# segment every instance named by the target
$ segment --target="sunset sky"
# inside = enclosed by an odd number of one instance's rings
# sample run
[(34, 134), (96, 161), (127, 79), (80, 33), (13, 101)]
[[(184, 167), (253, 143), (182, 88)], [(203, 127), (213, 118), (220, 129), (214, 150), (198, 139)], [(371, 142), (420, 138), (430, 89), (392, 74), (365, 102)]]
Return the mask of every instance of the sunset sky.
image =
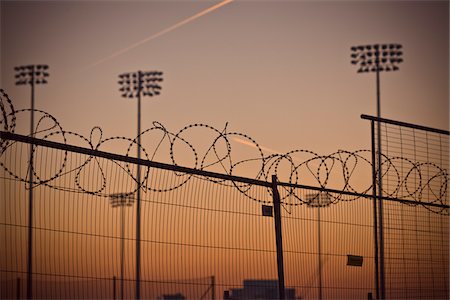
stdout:
[[(48, 64), (50, 68), (49, 85), (37, 87), (35, 107), (53, 114), (65, 129), (88, 136), (92, 127), (101, 126), (104, 137), (119, 136), (136, 137), (136, 100), (120, 98), (118, 74), (140, 70), (159, 70), (165, 72), (161, 96), (143, 99), (142, 114), (142, 128), (149, 128), (155, 119), (173, 132), (191, 123), (206, 123), (221, 129), (229, 122), (228, 129), (249, 134), (262, 146), (282, 152), (302, 148), (325, 154), (341, 149), (350, 151), (370, 147), (369, 122), (360, 119), (360, 113), (375, 115), (375, 74), (356, 74), (357, 68), (350, 63), (350, 47), (354, 45), (380, 43), (399, 43), (403, 45), (404, 61), (398, 72), (383, 73), (381, 77), (381, 108), (383, 117), (444, 129), (449, 129), (449, 7), (447, 1), (97, 1), (1, 1), (1, 85), (13, 100), (16, 108), (30, 108), (29, 87), (14, 85), (14, 66), (29, 64)], [(28, 115), (19, 124), (18, 132), (28, 133)]]

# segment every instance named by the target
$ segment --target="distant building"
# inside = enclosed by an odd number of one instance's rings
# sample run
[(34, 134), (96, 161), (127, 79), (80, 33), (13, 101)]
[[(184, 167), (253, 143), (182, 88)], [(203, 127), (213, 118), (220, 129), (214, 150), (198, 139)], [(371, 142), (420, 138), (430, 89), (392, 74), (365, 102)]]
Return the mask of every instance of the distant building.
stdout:
[(185, 300), (186, 298), (183, 294), (179, 293), (175, 294), (163, 295), (163, 296), (158, 298), (158, 300)]
[[(278, 280), (244, 280), (242, 289), (233, 289), (224, 292), (224, 299), (234, 300), (255, 299), (278, 299)], [(291, 288), (285, 288), (285, 299), (289, 299), (295, 300), (295, 289)]]

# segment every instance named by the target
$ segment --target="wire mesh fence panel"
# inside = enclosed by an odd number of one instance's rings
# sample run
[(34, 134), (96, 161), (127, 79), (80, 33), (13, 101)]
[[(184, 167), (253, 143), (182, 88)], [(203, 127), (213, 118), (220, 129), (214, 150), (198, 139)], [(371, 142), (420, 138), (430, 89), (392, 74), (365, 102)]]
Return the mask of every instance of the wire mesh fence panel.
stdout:
[[(295, 287), (302, 299), (366, 299), (370, 293), (374, 294), (374, 270), (373, 223), (372, 200), (306, 189), (282, 189), (282, 194), (298, 197), (308, 204), (298, 206), (284, 205), (283, 218), (283, 234), (286, 287)], [(357, 257), (362, 261), (356, 264), (349, 262), (349, 257)], [(332, 204), (331, 199), (340, 199)]]
[[(388, 298), (448, 299), (449, 295), (449, 201), (448, 179), (449, 161), (449, 133), (445, 131), (392, 121), (375, 123), (375, 127), (380, 126), (381, 135), (382, 171), (382, 184), (383, 196), (393, 198), (398, 201), (384, 201), (383, 208), (383, 217), (386, 293)], [(403, 203), (399, 200), (408, 200)]]
[[(204, 177), (190, 176), (190, 178), (182, 187), (166, 192), (151, 191), (143, 194), (142, 223), (143, 232), (142, 239), (142, 277), (143, 281), (142, 294), (144, 298), (152, 298), (166, 294), (182, 294), (191, 299), (211, 298), (214, 292), (216, 298), (221, 298), (225, 291), (240, 288), (244, 279), (276, 279), (276, 255), (272, 220), (261, 216), (261, 203), (252, 199), (271, 200), (266, 187), (252, 186), (224, 180), (219, 181)], [(173, 186), (173, 182), (186, 174), (152, 168), (149, 185), (157, 190)]]
[[(266, 279), (270, 289), (276, 277), (276, 256), (272, 219), (261, 216), (261, 204), (272, 201), (266, 187), (196, 176), (189, 174), (141, 166), (143, 175), (141, 185), (141, 294), (143, 298), (182, 296), (193, 299), (222, 297), (224, 291), (239, 290), (245, 279), (256, 280), (262, 288)], [(136, 191), (138, 185), (135, 175), (138, 167), (129, 163), (38, 146), (34, 151), (33, 228), (33, 298), (110, 298), (122, 296), (129, 298), (135, 296), (136, 264)], [(27, 170), (28, 144), (16, 142), (2, 157), (2, 207), (1, 231), (4, 244), (1, 266), (2, 278), (2, 298), (15, 297), (19, 290), (24, 295), (27, 271), (28, 190), (27, 185)], [(54, 166), (55, 162), (63, 162), (62, 171)], [(23, 159), (17, 159), (17, 153), (23, 153)], [(23, 282), (17, 289), (17, 282)]]

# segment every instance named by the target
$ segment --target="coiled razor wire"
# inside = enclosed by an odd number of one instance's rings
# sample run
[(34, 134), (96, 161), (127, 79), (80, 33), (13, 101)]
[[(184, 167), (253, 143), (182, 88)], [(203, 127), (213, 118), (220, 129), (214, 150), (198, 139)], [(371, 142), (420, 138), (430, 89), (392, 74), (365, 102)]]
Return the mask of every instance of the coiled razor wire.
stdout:
[[(186, 147), (193, 160), (192, 168), (206, 171), (219, 167), (221, 171), (230, 176), (235, 175), (237, 169), (250, 163), (258, 163), (257, 172), (253, 179), (269, 182), (271, 175), (285, 176), (281, 166), (287, 164), (290, 170), (286, 177), (289, 184), (300, 184), (300, 171), (304, 170), (313, 177), (319, 187), (325, 190), (330, 182), (332, 171), (338, 168), (342, 176), (343, 185), (338, 190), (367, 195), (372, 189), (372, 184), (358, 190), (352, 186), (351, 181), (358, 166), (365, 165), (371, 169), (371, 161), (365, 158), (372, 153), (368, 150), (346, 151), (340, 150), (328, 155), (321, 155), (308, 150), (295, 150), (282, 154), (274, 154), (266, 155), (259, 144), (248, 135), (237, 132), (228, 132), (227, 125), (221, 130), (205, 124), (194, 124), (186, 126), (177, 132), (171, 132), (160, 123), (154, 122), (152, 127), (141, 132), (141, 138), (152, 133), (158, 133), (162, 136), (152, 152), (137, 143), (138, 137), (133, 139), (121, 136), (104, 138), (101, 127), (93, 127), (88, 138), (73, 131), (65, 131), (55, 117), (44, 111), (35, 109), (34, 113), (39, 116), (33, 133), (43, 139), (59, 139), (66, 145), (69, 138), (77, 138), (88, 145), (91, 150), (98, 150), (111, 141), (122, 141), (128, 144), (125, 155), (129, 156), (132, 149), (139, 146), (146, 160), (154, 160), (164, 142), (169, 144), (170, 164), (179, 165), (175, 149), (180, 145)], [(417, 205), (430, 203), (448, 205), (448, 170), (437, 164), (430, 162), (416, 162), (403, 157), (388, 157), (383, 155), (382, 165), (383, 177), (389, 175), (390, 183), (395, 176), (396, 186), (383, 190), (383, 194), (392, 198), (414, 200)], [(54, 184), (55, 179), (68, 174), (75, 174), (75, 185), (78, 192), (104, 197), (110, 197), (114, 194), (107, 192), (108, 179), (97, 157), (89, 156), (75, 167), (68, 169), (69, 154), (65, 151), (60, 166), (50, 175), (43, 177), (37, 168), (33, 168), (33, 186), (42, 185), (58, 190), (69, 190)], [(129, 163), (124, 164), (111, 160), (116, 165), (124, 171), (136, 184), (134, 190), (126, 192), (124, 196), (133, 195), (139, 187), (144, 190), (156, 192), (169, 192), (180, 188), (190, 181), (193, 177), (222, 185), (234, 187), (249, 199), (263, 203), (271, 202), (256, 198), (250, 194), (251, 184), (178, 172), (173, 172), (180, 180), (171, 186), (157, 187), (149, 185), (150, 168), (146, 167), (139, 185)], [(357, 196), (343, 197), (343, 194), (323, 192), (305, 196), (299, 193), (299, 188), (281, 186), (284, 190), (281, 201), (286, 205), (294, 206), (311, 203), (321, 197), (325, 197), (327, 201), (316, 201), (316, 206), (325, 206), (344, 201), (351, 201), (361, 197)], [(0, 89), (1, 127), (3, 131), (14, 133), (18, 114), (31, 113), (31, 109), (15, 110), (12, 102), (4, 90)], [(202, 156), (188, 139), (193, 130), (205, 130), (214, 137)], [(95, 189), (85, 186), (80, 179), (89, 163), (95, 163), (101, 178), (101, 184)], [(237, 139), (256, 149), (255, 157), (238, 160), (234, 160), (232, 153), (232, 141)], [(29, 182), (27, 176), (18, 174), (6, 166), (4, 162), (0, 160), (0, 166), (15, 179), (24, 182)], [(2, 139), (0, 156), (4, 156), (15, 142)], [(449, 209), (428, 208), (434, 212), (449, 215)], [(299, 155), (308, 157), (296, 163)], [(39, 146), (34, 146), (33, 155), (37, 150)], [(271, 196), (271, 189), (267, 188), (268, 192)], [(430, 177), (430, 167), (433, 173)]]

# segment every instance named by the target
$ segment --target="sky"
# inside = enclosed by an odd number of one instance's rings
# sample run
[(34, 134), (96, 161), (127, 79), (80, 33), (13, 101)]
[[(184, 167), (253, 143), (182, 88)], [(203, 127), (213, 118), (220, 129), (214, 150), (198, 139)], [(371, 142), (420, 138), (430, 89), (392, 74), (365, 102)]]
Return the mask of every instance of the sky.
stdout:
[[(149, 128), (153, 121), (158, 121), (174, 132), (191, 123), (205, 123), (222, 130), (228, 121), (228, 130), (246, 133), (263, 146), (278, 152), (285, 152), (295, 149), (306, 149), (325, 154), (342, 149), (351, 151), (370, 148), (370, 122), (360, 119), (361, 114), (376, 115), (375, 73), (358, 74), (356, 66), (350, 64), (350, 46), (379, 43), (399, 43), (403, 45), (404, 60), (398, 72), (381, 73), (381, 115), (386, 118), (444, 129), (449, 129), (449, 9), (447, 1), (60, 1), (1, 1), (1, 85), (13, 100), (16, 108), (30, 108), (30, 87), (14, 85), (14, 66), (30, 64), (48, 64), (50, 68), (49, 84), (36, 88), (36, 108), (46, 111), (56, 117), (64, 129), (88, 136), (92, 127), (97, 126), (103, 128), (103, 137), (118, 136), (136, 137), (136, 100), (121, 98), (117, 75), (126, 72), (158, 70), (164, 72), (161, 95), (142, 99), (142, 129)], [(28, 117), (24, 117), (17, 132), (28, 133)]]

